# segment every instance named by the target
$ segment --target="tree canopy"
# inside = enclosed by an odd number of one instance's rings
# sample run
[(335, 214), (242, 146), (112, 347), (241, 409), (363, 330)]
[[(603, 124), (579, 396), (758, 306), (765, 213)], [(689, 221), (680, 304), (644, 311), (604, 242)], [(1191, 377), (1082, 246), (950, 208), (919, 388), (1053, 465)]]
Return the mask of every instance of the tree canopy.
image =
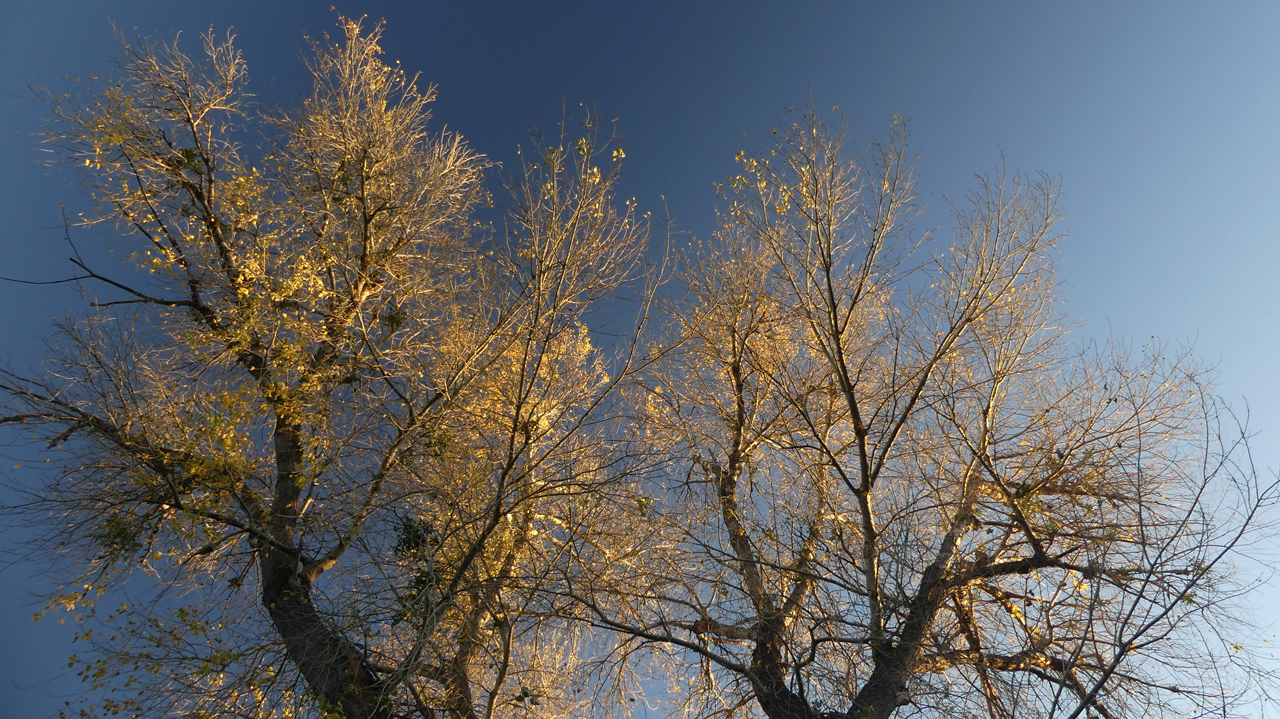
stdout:
[[(48, 146), (83, 175), (96, 206), (69, 228), (107, 227), (129, 247), (129, 266), (112, 272), (76, 255), (74, 281), (93, 288), (90, 310), (59, 325), (42, 374), (3, 370), (1, 419), (52, 466), (7, 515), (42, 529), (37, 543), (61, 583), (49, 606), (92, 616), (81, 637), (93, 650), (73, 660), (92, 690), (82, 713), (198, 717), (471, 717), (665, 714), (782, 719), (910, 716), (1111, 717), (1236, 711), (1268, 685), (1243, 639), (1233, 561), (1275, 496), (1248, 461), (1246, 439), (1191, 352), (1168, 345), (1073, 344), (1055, 273), (1058, 186), (1052, 177), (996, 172), (956, 205), (948, 241), (911, 230), (922, 210), (904, 121), (860, 155), (810, 107), (790, 113), (764, 143), (739, 154), (740, 173), (723, 184), (719, 232), (682, 250), (651, 238), (649, 216), (615, 196), (624, 154), (609, 125), (589, 112), (532, 141), (506, 175), (456, 134), (428, 129), (433, 93), (380, 58), (381, 27), (342, 20), (340, 37), (311, 42), (312, 92), (294, 108), (262, 108), (245, 92), (246, 67), (230, 40), (207, 35), (197, 60), (170, 43), (124, 43), (119, 82), (49, 96)], [(111, 588), (144, 583), (148, 599), (110, 609)]]

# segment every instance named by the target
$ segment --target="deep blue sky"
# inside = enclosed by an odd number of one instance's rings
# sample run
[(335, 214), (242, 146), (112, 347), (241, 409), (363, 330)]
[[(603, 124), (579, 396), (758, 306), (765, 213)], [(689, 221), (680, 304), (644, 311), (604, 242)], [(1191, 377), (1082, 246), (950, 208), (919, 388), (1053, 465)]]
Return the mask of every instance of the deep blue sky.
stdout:
[[(533, 122), (552, 127), (564, 106), (587, 101), (618, 121), (628, 159), (623, 191), (647, 211), (667, 208), (685, 230), (703, 236), (711, 229), (716, 201), (712, 183), (734, 170), (732, 158), (749, 134), (763, 136), (784, 108), (812, 98), (820, 106), (845, 108), (858, 144), (883, 132), (895, 113), (910, 118), (922, 189), (934, 208), (921, 227), (947, 232), (946, 198), (958, 198), (970, 187), (973, 173), (993, 170), (1004, 153), (1010, 168), (1061, 175), (1069, 238), (1061, 249), (1072, 314), (1088, 323), (1087, 334), (1194, 341), (1202, 357), (1219, 368), (1219, 391), (1239, 408), (1251, 407), (1255, 456), (1263, 468), (1280, 466), (1280, 376), (1277, 372), (1280, 241), (1280, 2), (1097, 2), (774, 2), (361, 2), (337, 0), (337, 13), (386, 20), (386, 56), (440, 87), (435, 119), (466, 135), (474, 147), (508, 163)], [(31, 99), (28, 84), (58, 85), (61, 76), (108, 75), (115, 47), (110, 22), (127, 33), (168, 37), (182, 30), (187, 51), (197, 52), (199, 31), (232, 28), (249, 64), (252, 92), (288, 105), (306, 90), (301, 62), (304, 34), (319, 35), (335, 28), (330, 2), (230, 1), (208, 3), (0, 1), (0, 274), (38, 280), (67, 275), (67, 251), (58, 229), (59, 205), (84, 202), (73, 176), (41, 168), (33, 149), (43, 107)], [(33, 683), (57, 674), (71, 650), (68, 631), (49, 620), (32, 625), (23, 595), (38, 567), (17, 566), (0, 578), (0, 714), (42, 717), (62, 706), (52, 695), (75, 682)], [(38, 357), (51, 320), (80, 305), (73, 291), (0, 284), (0, 352), (20, 367)], [(1280, 608), (1274, 591), (1259, 601), (1265, 622)]]

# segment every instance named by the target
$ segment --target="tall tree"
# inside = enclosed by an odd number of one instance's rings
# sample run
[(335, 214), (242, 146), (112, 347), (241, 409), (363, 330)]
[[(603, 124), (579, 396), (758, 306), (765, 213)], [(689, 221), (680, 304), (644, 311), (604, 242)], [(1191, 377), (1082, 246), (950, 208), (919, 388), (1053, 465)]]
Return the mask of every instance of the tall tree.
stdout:
[(688, 263), (685, 298), (669, 308), (670, 336), (639, 392), (646, 438), (668, 468), (652, 485), (650, 553), (630, 580), (582, 581), (575, 590), (599, 623), (633, 638), (632, 644), (663, 647), (692, 711), (708, 716), (766, 715), (772, 719), (886, 718), (891, 716), (1102, 717), (1228, 713), (1251, 677), (1240, 671), (1229, 557), (1276, 489), (1257, 482), (1238, 432), (1210, 393), (1205, 373), (1189, 354), (1166, 346), (1070, 345), (1053, 265), (1058, 189), (1052, 180), (999, 173), (957, 205), (949, 244), (911, 236), (908, 223), (919, 213), (906, 131), (901, 121), (861, 159), (846, 156), (844, 129), (826, 127), (810, 108), (789, 118), (766, 146), (739, 155), (742, 173), (727, 183), (722, 228)]
[[(510, 182), (504, 227), (483, 227), (472, 212), (489, 198), (481, 181), (489, 163), (455, 135), (427, 129), (432, 94), (378, 58), (380, 30), (343, 20), (341, 39), (312, 42), (313, 92), (296, 108), (264, 114), (248, 102), (244, 62), (228, 40), (204, 37), (205, 60), (196, 62), (172, 44), (125, 44), (119, 83), (51, 97), (50, 145), (82, 171), (100, 211), (78, 224), (110, 226), (129, 245), (134, 271), (114, 275), (76, 256), (77, 280), (117, 295), (62, 326), (43, 377), (3, 372), (4, 420), (47, 448), (58, 469), (24, 509), (48, 531), (41, 545), (72, 573), (54, 603), (82, 608), (142, 571), (161, 589), (148, 604), (126, 606), (106, 620), (114, 632), (81, 672), (101, 685), (123, 670), (134, 677), (94, 708), (109, 714), (208, 716), (474, 717), (527, 712), (580, 714), (582, 698), (572, 695), (577, 637), (534, 592), (556, 560), (555, 545), (538, 538), (578, 521), (577, 497), (601, 494), (615, 456), (606, 433), (616, 387), (631, 374), (628, 345), (611, 355), (593, 342), (587, 319), (637, 275), (647, 222), (612, 197), (621, 153), (589, 114), (580, 137), (537, 138), (531, 159)], [(255, 132), (266, 138), (255, 157), (245, 148)]]
[[(665, 304), (666, 335), (645, 346), (640, 332), (662, 272), (642, 265), (649, 224), (613, 195), (622, 154), (595, 116), (534, 142), (485, 223), (487, 161), (455, 135), (428, 131), (430, 92), (380, 60), (380, 29), (342, 20), (342, 38), (312, 43), (312, 92), (297, 108), (264, 112), (249, 103), (244, 65), (231, 43), (206, 36), (201, 62), (166, 44), (125, 45), (119, 83), (51, 97), (50, 147), (82, 172), (98, 209), (75, 224), (111, 229), (129, 248), (130, 269), (108, 271), (76, 254), (76, 280), (96, 298), (88, 315), (62, 324), (43, 374), (0, 373), (1, 420), (48, 455), (52, 469), (13, 513), (46, 531), (38, 544), (64, 581), (51, 604), (91, 612), (108, 592), (145, 573), (150, 596), (124, 604), (80, 635), (98, 650), (79, 664), (84, 677), (107, 692), (92, 712), (201, 717), (478, 717), (628, 713), (622, 693), (658, 687), (634, 682), (640, 662), (658, 660), (679, 713), (795, 719), (924, 716), (1057, 717), (1229, 713), (1251, 680), (1236, 652), (1232, 558), (1275, 492), (1249, 466), (1246, 447), (1191, 354), (1165, 346), (1071, 345), (1054, 272), (1057, 187), (1050, 179), (997, 174), (957, 206), (949, 244), (909, 234), (919, 210), (903, 124), (859, 159), (846, 156), (844, 133), (802, 110), (765, 147), (741, 154), (718, 233), (684, 257), (683, 295)], [(639, 321), (605, 347), (594, 329)], [(637, 302), (613, 304), (630, 287), (645, 287)]]

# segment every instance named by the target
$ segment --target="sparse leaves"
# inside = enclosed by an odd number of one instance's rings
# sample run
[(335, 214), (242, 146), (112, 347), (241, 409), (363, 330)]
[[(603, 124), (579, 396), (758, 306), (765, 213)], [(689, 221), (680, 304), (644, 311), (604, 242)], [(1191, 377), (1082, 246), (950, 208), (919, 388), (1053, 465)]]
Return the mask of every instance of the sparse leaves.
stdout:
[(88, 683), (110, 697), (85, 709), (106, 714), (275, 717), (509, 714), (511, 685), (542, 711), (576, 716), (583, 700), (567, 696), (580, 633), (551, 610), (533, 611), (563, 552), (554, 537), (570, 524), (559, 506), (612, 481), (613, 448), (605, 440), (611, 394), (632, 371), (627, 354), (607, 355), (590, 331), (591, 316), (636, 275), (648, 228), (613, 197), (622, 149), (598, 142), (600, 129), (589, 116), (571, 156), (561, 143), (537, 148), (547, 161), (510, 180), (509, 234), (494, 235), (472, 213), (490, 200), (481, 180), (491, 165), (456, 135), (428, 129), (433, 92), (381, 59), (380, 28), (342, 19), (339, 36), (311, 44), (312, 93), (296, 108), (264, 112), (249, 101), (244, 63), (230, 41), (204, 37), (204, 58), (191, 58), (174, 43), (123, 43), (119, 83), (46, 98), (53, 115), (47, 141), (85, 176), (100, 212), (78, 226), (106, 223), (131, 244), (134, 269), (120, 277), (77, 261), (78, 275), (120, 294), (60, 328), (45, 376), (2, 375), (7, 415), (49, 448), (57, 470), (32, 492), (34, 522), (56, 517), (42, 548), (69, 561), (71, 581), (54, 602), (65, 610), (90, 611), (106, 590), (144, 572), (153, 583), (153, 599), (102, 620), (112, 631), (93, 634), (95, 657), (75, 662)]
[[(808, 108), (791, 115), (725, 179), (720, 229), (681, 258), (678, 288), (657, 297), (670, 268), (646, 264), (650, 215), (616, 196), (625, 151), (592, 110), (533, 140), (495, 201), (482, 181), (493, 166), (455, 134), (429, 129), (432, 90), (381, 59), (381, 27), (342, 19), (339, 36), (311, 42), (312, 91), (298, 107), (265, 112), (251, 102), (244, 63), (231, 42), (206, 35), (199, 60), (166, 43), (124, 43), (118, 81), (45, 96), (52, 115), (46, 142), (86, 179), (97, 210), (74, 225), (113, 227), (129, 248), (130, 267), (117, 273), (74, 259), (76, 277), (104, 298), (59, 327), (42, 374), (0, 371), (3, 413), (51, 468), (15, 513), (46, 532), (37, 543), (61, 581), (46, 609), (85, 623), (71, 667), (97, 692), (82, 715), (362, 719), (630, 715), (638, 697), (661, 685), (668, 713), (702, 717), (1076, 716), (1228, 715), (1248, 690), (1248, 642), (1232, 631), (1233, 555), (1275, 493), (1249, 466), (1245, 441), (1191, 353), (1162, 345), (1070, 345), (1055, 272), (1059, 188), (1054, 178), (997, 171), (955, 206), (949, 243), (911, 232), (921, 208), (905, 121), (851, 158), (844, 124), (828, 126)], [(140, 575), (147, 599), (106, 610), (105, 598)], [(665, 325), (651, 338), (645, 324), (656, 309)]]

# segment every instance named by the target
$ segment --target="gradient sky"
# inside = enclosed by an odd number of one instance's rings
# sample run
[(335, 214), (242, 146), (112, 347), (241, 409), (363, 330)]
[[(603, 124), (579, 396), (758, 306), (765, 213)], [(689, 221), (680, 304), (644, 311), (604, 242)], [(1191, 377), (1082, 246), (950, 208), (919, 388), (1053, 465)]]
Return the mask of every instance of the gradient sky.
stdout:
[[(440, 88), (434, 116), (494, 159), (510, 163), (532, 124), (553, 127), (565, 108), (584, 101), (617, 120), (628, 158), (622, 192), (648, 211), (669, 211), (683, 230), (704, 237), (712, 227), (716, 205), (713, 182), (734, 171), (733, 154), (768, 130), (785, 108), (807, 101), (845, 109), (857, 146), (884, 132), (894, 114), (909, 117), (922, 191), (932, 208), (918, 228), (948, 233), (947, 199), (963, 197), (976, 173), (994, 171), (1004, 155), (1010, 169), (1048, 172), (1063, 179), (1065, 223), (1061, 268), (1072, 315), (1088, 324), (1080, 335), (1192, 341), (1205, 362), (1218, 367), (1218, 390), (1237, 410), (1250, 412), (1255, 460), (1268, 476), (1280, 465), (1279, 281), (1280, 237), (1280, 3), (1272, 2), (666, 2), (384, 2), (263, 0), (222, 2), (0, 0), (0, 270), (0, 275), (41, 280), (69, 275), (59, 222), (60, 204), (75, 209), (85, 202), (74, 176), (42, 168), (35, 148), (42, 112), (28, 85), (60, 86), (62, 76), (109, 75), (115, 48), (111, 23), (127, 34), (168, 38), (180, 30), (188, 52), (198, 51), (198, 32), (232, 28), (249, 66), (252, 93), (288, 105), (307, 90), (301, 60), (305, 37), (335, 30), (336, 14), (386, 21), (386, 56)], [(33, 625), (26, 592), (38, 586), (38, 567), (20, 563), (0, 575), (0, 714), (41, 718), (55, 712), (76, 680), (57, 677), (71, 651), (70, 630), (48, 619)], [(0, 356), (20, 368), (38, 359), (52, 320), (84, 307), (73, 290), (0, 284)], [(1280, 616), (1280, 594), (1272, 588), (1255, 602), (1264, 624)]]

